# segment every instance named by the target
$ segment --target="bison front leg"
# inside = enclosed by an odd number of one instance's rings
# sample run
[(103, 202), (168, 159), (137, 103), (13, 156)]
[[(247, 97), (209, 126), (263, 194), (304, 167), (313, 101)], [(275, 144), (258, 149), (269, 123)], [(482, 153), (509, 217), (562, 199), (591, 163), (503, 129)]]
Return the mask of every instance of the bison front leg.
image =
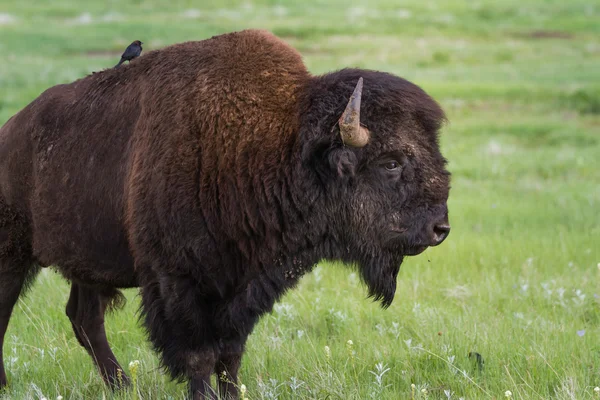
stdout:
[(185, 276), (164, 275), (159, 277), (148, 275), (144, 279), (142, 290), (142, 299), (145, 325), (155, 349), (161, 355), (161, 363), (174, 379), (184, 379), (189, 382), (190, 398), (196, 400), (216, 399), (216, 394), (210, 384), (211, 376), (215, 370), (215, 366), (218, 356), (218, 347), (214, 339), (212, 328), (210, 308), (207, 304), (202, 292), (197, 290), (194, 280)]
[(198, 400), (217, 399), (216, 395), (210, 383), (211, 374), (212, 374), (216, 360), (216, 357), (214, 349), (206, 349), (202, 351), (190, 351), (187, 355), (187, 372), (189, 379), (190, 397), (194, 400)]
[(241, 363), (242, 356), (244, 351), (244, 340), (226, 341), (221, 341), (219, 348), (220, 348), (219, 357), (216, 367), (216, 371), (218, 382), (219, 393), (223, 399), (237, 399), (239, 395), (238, 390), (238, 373)]
[(216, 372), (219, 380), (219, 392), (226, 399), (238, 399), (238, 372), (240, 367), (246, 341), (261, 316), (272, 309), (274, 302), (290, 287), (297, 281), (286, 279), (283, 275), (275, 273), (261, 274), (252, 280), (238, 293), (227, 302), (215, 308), (214, 326), (216, 334), (219, 338), (219, 357), (216, 366)]

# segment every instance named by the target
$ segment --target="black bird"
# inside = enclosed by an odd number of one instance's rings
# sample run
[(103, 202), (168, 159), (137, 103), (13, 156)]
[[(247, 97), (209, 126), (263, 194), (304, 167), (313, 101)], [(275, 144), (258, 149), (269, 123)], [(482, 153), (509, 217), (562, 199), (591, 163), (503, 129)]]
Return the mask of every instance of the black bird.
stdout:
[(136, 58), (141, 54), (142, 50), (142, 46), (140, 46), (144, 43), (138, 40), (135, 40), (128, 46), (122, 55), (120, 60), (118, 64), (113, 68), (115, 68), (119, 67), (122, 63), (126, 61), (130, 61)]
[(484, 365), (484, 360), (482, 356), (477, 352), (469, 352), (468, 354), (468, 358), (472, 360), (477, 366), (480, 372), (481, 370), (482, 372)]

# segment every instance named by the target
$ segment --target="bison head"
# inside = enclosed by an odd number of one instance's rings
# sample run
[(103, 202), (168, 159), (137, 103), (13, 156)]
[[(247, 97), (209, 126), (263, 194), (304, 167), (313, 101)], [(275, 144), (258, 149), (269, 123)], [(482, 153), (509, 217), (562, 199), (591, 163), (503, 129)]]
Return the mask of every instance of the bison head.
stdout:
[(447, 202), (449, 191), (449, 174), (445, 168), (446, 161), (439, 151), (438, 131), (444, 120), (443, 112), (437, 103), (417, 86), (401, 78), (381, 72), (348, 69), (315, 78), (304, 111), (302, 128), (306, 136), (305, 159), (320, 181), (324, 200), (323, 205), (335, 252), (334, 257), (357, 265), (371, 295), (385, 307), (389, 306), (394, 298), (397, 274), (404, 256), (418, 255), (428, 247), (441, 244), (449, 233)]

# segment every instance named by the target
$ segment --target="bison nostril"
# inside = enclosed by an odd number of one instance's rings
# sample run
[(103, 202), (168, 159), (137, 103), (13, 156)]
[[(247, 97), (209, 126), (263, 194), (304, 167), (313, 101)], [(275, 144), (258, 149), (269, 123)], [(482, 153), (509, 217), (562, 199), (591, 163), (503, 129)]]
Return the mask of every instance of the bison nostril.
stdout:
[(440, 244), (445, 240), (449, 233), (451, 229), (449, 224), (445, 223), (443, 224), (436, 224), (433, 229), (434, 235), (434, 245), (438, 245)]

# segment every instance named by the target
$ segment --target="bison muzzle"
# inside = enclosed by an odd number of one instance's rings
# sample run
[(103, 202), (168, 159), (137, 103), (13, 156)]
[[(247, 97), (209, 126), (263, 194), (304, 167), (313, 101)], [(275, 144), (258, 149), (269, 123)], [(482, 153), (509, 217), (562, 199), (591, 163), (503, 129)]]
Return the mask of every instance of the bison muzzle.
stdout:
[[(104, 312), (122, 298), (119, 288), (141, 287), (143, 322), (164, 366), (173, 377), (187, 380), (194, 400), (215, 394), (237, 398), (236, 379), (246, 340), (261, 315), (320, 260), (341, 260), (358, 270), (371, 296), (387, 308), (394, 298), (397, 275), (404, 256), (415, 255), (442, 242), (449, 233), (448, 212), (449, 176), (438, 143), (438, 132), (445, 118), (440, 106), (419, 87), (392, 74), (351, 68), (319, 76), (309, 74), (298, 52), (268, 32), (249, 30), (174, 45), (149, 53), (123, 68), (100, 71), (75, 82), (51, 87), (13, 117), (0, 130), (0, 350), (14, 304), (42, 267), (53, 266), (72, 284), (66, 311), (78, 340), (92, 356), (104, 381), (118, 387), (121, 368), (108, 344), (104, 328)], [(210, 386), (211, 373), (229, 375), (214, 391)], [(0, 354), (0, 387), (8, 383)]]

